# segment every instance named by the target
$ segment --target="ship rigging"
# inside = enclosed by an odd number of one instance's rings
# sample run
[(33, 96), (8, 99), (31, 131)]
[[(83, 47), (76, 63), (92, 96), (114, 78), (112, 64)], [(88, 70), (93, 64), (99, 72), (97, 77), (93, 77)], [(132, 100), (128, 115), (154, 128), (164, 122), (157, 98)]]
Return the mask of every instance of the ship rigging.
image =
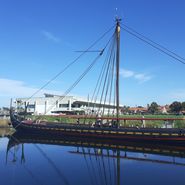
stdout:
[[(114, 140), (121, 140), (119, 141), (129, 140), (151, 142), (163, 142), (167, 143), (172, 142), (176, 142), (181, 143), (185, 141), (185, 129), (173, 128), (165, 128), (167, 129), (159, 128), (150, 128), (124, 127), (123, 123), (120, 126), (120, 120), (123, 120), (125, 122), (126, 119), (119, 117), (120, 108), (119, 79), (120, 57), (120, 41), (121, 19), (117, 18), (115, 27), (114, 32), (112, 36), (108, 41), (104, 47), (92, 61), (86, 69), (64, 93), (63, 95), (58, 98), (58, 102), (64, 99), (79, 83), (89, 72), (94, 66), (97, 62), (105, 53), (107, 51), (105, 59), (99, 76), (96, 85), (92, 98), (91, 103), (96, 102), (98, 95), (100, 95), (99, 106), (96, 110), (95, 115), (85, 115), (82, 117), (78, 117), (77, 124), (68, 124), (64, 122), (53, 123), (48, 121), (33, 121), (22, 119), (14, 113), (13, 108), (10, 109), (10, 113), (12, 125), (16, 130), (31, 133), (48, 134), (72, 136), (74, 137), (91, 138), (107, 139)], [(91, 48), (109, 32), (112, 28), (104, 34), (94, 43), (78, 57), (68, 65), (59, 73), (51, 79), (48, 83), (41, 87), (42, 89), (64, 72), (84, 54), (91, 50)], [(108, 102), (108, 103), (112, 109), (112, 112), (108, 110), (105, 117), (105, 110), (104, 105)], [(173, 55), (173, 59), (179, 57), (170, 53), (169, 56)], [(83, 118), (83, 121), (80, 125), (80, 119)], [(50, 110), (53, 107), (49, 107), (46, 112)], [(183, 59), (178, 58), (178, 61)], [(27, 109), (25, 107), (25, 114)], [(181, 63), (185, 64), (182, 60)], [(145, 118), (141, 119), (145, 121)], [(142, 38), (143, 40), (147, 38)], [(27, 107), (28, 105), (24, 106)]]

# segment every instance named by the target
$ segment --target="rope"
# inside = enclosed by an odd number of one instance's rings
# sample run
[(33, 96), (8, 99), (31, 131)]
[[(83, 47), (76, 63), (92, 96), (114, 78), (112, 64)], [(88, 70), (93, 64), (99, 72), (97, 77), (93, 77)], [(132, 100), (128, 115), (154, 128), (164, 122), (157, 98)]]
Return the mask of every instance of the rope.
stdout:
[[(88, 148), (88, 150), (89, 158), (92, 169), (92, 171), (94, 175), (96, 185), (98, 185), (99, 183), (99, 182), (97, 178), (96, 171), (94, 165), (94, 164), (91, 157), (90, 148)], [(102, 184), (100, 184), (100, 185), (101, 185)]]
[[(28, 101), (39, 92), (47, 86), (58, 77), (62, 74), (71, 66), (75, 63), (86, 53), (101, 40), (116, 26), (114, 25), (105, 32), (94, 42), (85, 50), (75, 59), (71, 62), (63, 69), (59, 72), (46, 83), (42, 86), (34, 93), (25, 101)], [(101, 51), (100, 52), (101, 54)]]
[(38, 149), (38, 150), (45, 158), (48, 162), (53, 168), (55, 171), (59, 176), (62, 181), (63, 182), (67, 185), (69, 185), (68, 179), (61, 173), (60, 169), (58, 169), (58, 168), (55, 164), (46, 154), (40, 147), (35, 144), (34, 146)]
[(85, 150), (82, 146), (82, 151), (85, 161), (88, 171), (90, 178), (91, 184), (94, 185), (95, 185), (94, 182), (93, 177), (91, 173), (89, 165), (86, 157)]
[[(103, 83), (103, 78), (105, 73), (106, 67), (108, 63), (107, 64), (108, 59), (107, 61), (108, 56), (107, 55), (103, 65), (99, 76), (95, 87), (91, 101), (92, 104), (94, 98), (94, 103), (93, 110), (95, 106), (95, 105), (97, 101), (99, 92), (101, 87), (102, 81)], [(112, 42), (113, 42), (115, 34), (114, 33), (108, 43), (112, 40)], [(108, 45), (107, 43), (106, 47)]]
[(112, 177), (111, 173), (110, 160), (110, 156), (108, 148), (107, 151), (108, 161), (109, 175), (109, 181), (111, 185), (112, 183)]
[(106, 86), (108, 75), (109, 73), (111, 60), (110, 60), (112, 56), (113, 50), (114, 52), (115, 42), (115, 34), (114, 32), (114, 37), (112, 45), (110, 47), (111, 52), (110, 53), (109, 58), (108, 56), (109, 59), (107, 63), (109, 64), (107, 64), (106, 73), (104, 78), (105, 79), (101, 81), (104, 81), (103, 88), (102, 86), (102, 91), (100, 99), (100, 105), (98, 111), (99, 113), (100, 111), (100, 110), (102, 103), (103, 96), (106, 96), (106, 94), (104, 95), (105, 86)]
[(102, 161), (103, 169), (105, 181), (105, 184), (108, 185), (107, 179), (106, 172), (105, 164), (103, 154), (101, 157)]
[(135, 33), (147, 40), (156, 45), (160, 47), (161, 48), (162, 48), (168, 52), (183, 60), (185, 61), (185, 58), (182, 57), (175, 53), (176, 52), (171, 51), (165, 47), (161, 45), (156, 42), (155, 42), (149, 38), (139, 33), (135, 30), (130, 27), (129, 27), (126, 25), (122, 23), (121, 23), (123, 26)]
[[(67, 185), (69, 185), (69, 183), (66, 177), (65, 177), (54, 163), (46, 154), (38, 145), (34, 144), (32, 145), (36, 147), (36, 148), (43, 156), (49, 163), (53, 168), (59, 176), (62, 181), (63, 182)], [(10, 139), (13, 138), (13, 140), (15, 140), (18, 144), (21, 143), (17, 138), (12, 135), (11, 134)]]
[[(67, 95), (67, 93), (68, 95), (73, 88), (74, 90), (74, 86), (75, 88), (76, 86), (84, 77), (91, 69), (100, 57), (101, 57), (102, 53), (98, 55), (93, 61), (90, 65), (80, 76), (73, 84), (72, 86), (67, 89), (63, 95), (59, 98), (58, 98), (57, 102), (58, 100), (58, 102), (64, 99)], [(53, 106), (49, 107), (46, 111), (46, 115), (51, 109), (55, 106)]]
[[(114, 69), (115, 65), (115, 54), (114, 57), (112, 66), (112, 70), (111, 83), (110, 90), (111, 88), (109, 96), (109, 105), (110, 107), (112, 97), (112, 93), (113, 89), (112, 88), (114, 80), (114, 71), (115, 67)], [(109, 113), (108, 111), (108, 115), (109, 117)], [(113, 105), (115, 105), (114, 103)]]
[[(90, 104), (93, 104), (93, 110), (94, 110), (97, 99), (101, 85), (104, 74), (106, 68), (107, 62), (107, 60), (105, 60), (101, 69), (101, 71), (98, 78), (93, 94), (91, 99)], [(114, 33), (107, 43), (101, 53), (102, 55), (103, 53), (107, 47), (108, 45), (111, 41), (112, 40), (113, 40), (115, 34)], [(86, 121), (88, 115), (86, 115), (84, 119), (84, 125)], [(93, 101), (94, 97), (96, 97), (94, 101), (94, 104)], [(94, 112), (91, 112), (91, 116), (93, 113)], [(97, 90), (97, 95), (96, 96), (96, 92)], [(97, 87), (98, 88), (98, 92), (97, 89)]]
[(99, 160), (99, 158), (98, 154), (97, 149), (94, 148), (95, 155), (96, 159), (96, 163), (98, 167), (98, 169), (100, 180), (101, 181), (100, 184), (103, 185), (103, 177), (101, 176), (102, 172), (101, 173), (101, 168)]
[(161, 48), (156, 45), (154, 45), (154, 42), (149, 41), (151, 40), (145, 40), (147, 39), (143, 37), (143, 38), (135, 33), (134, 33), (131, 31), (125, 28), (124, 28), (121, 26), (122, 29), (133, 36), (146, 43), (156, 49), (169, 56), (182, 64), (185, 64), (185, 61), (182, 61), (185, 59), (181, 60), (183, 59), (179, 59), (183, 57), (177, 58), (179, 57), (175, 57), (179, 55), (175, 54), (174, 56), (173, 52), (169, 51), (171, 52), (167, 52), (170, 50), (166, 50), (166, 51), (163, 49), (164, 47)]
[[(27, 168), (25, 164), (22, 165), (23, 166), (25, 170), (30, 176), (34, 181), (36, 184), (40, 185), (44, 185), (32, 172), (31, 170)], [(15, 154), (11, 151), (8, 151), (13, 155)], [(20, 162), (22, 164), (21, 159)]]
[[(104, 62), (95, 87), (91, 100), (91, 105), (92, 103), (95, 105), (93, 106), (93, 110), (97, 101), (100, 90), (102, 91), (101, 94), (100, 100), (100, 104), (98, 107), (97, 114), (97, 116), (100, 111), (101, 107), (101, 106), (106, 104), (107, 96), (109, 93), (109, 106), (110, 104), (112, 92), (112, 82), (114, 74), (114, 66), (113, 66), (115, 63), (115, 46), (116, 38), (115, 31), (114, 33), (111, 40), (113, 41), (111, 43), (108, 50), (107, 55)], [(102, 113), (104, 116), (105, 107), (103, 106), (103, 113)], [(102, 85), (103, 81), (105, 83)], [(93, 103), (93, 101), (94, 99), (94, 103)], [(93, 113), (94, 112), (90, 113), (93, 114)]]
[[(112, 86), (110, 86), (112, 82), (111, 79), (112, 81), (112, 68), (115, 66), (111, 66), (114, 64), (114, 58), (115, 60), (114, 56), (115, 52), (112, 56), (112, 52), (110, 58), (110, 66), (108, 70), (109, 70), (108, 73), (108, 78), (106, 90), (104, 100), (103, 114), (104, 116), (104, 111), (107, 98), (108, 93), (110, 90), (110, 93), (112, 89), (110, 87)], [(110, 107), (110, 104), (109, 105)]]
[(99, 112), (102, 104), (102, 100), (104, 95), (105, 86), (107, 82), (108, 75), (110, 63), (110, 62), (109, 60), (108, 64), (105, 76), (104, 84), (103, 84), (101, 97), (100, 100), (100, 104), (98, 112)]

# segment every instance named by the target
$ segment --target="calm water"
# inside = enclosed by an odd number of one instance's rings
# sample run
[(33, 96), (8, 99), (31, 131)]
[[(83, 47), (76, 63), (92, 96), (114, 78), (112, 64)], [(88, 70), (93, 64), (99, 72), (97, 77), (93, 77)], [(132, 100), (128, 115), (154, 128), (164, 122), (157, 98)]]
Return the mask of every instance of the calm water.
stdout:
[[(165, 150), (163, 151), (160, 147), (161, 153), (157, 148), (153, 149), (145, 147), (135, 147), (127, 145), (127, 149), (124, 149), (124, 146), (119, 150), (109, 147), (101, 145), (95, 146), (85, 141), (83, 143), (71, 141), (67, 141), (51, 139), (27, 138), (22, 137), (14, 138), (0, 137), (0, 184), (5, 185), (19, 185), (23, 184), (30, 185), (106, 185), (115, 185), (119, 184), (124, 185), (133, 185), (137, 184), (146, 185), (154, 185), (158, 184), (169, 185), (185, 185), (185, 158), (182, 157), (185, 152), (181, 149)], [(16, 141), (20, 144), (15, 145)], [(7, 153), (7, 146), (9, 150)], [(33, 140), (34, 143), (30, 142)]]

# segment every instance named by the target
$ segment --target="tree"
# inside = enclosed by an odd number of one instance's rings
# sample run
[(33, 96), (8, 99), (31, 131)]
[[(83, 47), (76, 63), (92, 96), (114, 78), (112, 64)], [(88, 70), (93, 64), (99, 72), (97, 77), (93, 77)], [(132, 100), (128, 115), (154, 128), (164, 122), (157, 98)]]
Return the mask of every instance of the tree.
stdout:
[(182, 102), (182, 110), (185, 110), (185, 102)]
[(129, 108), (131, 107), (128, 106), (123, 106), (123, 108), (121, 110), (122, 114), (125, 114), (129, 112)]
[(169, 106), (169, 107), (172, 113), (176, 113), (177, 114), (182, 110), (182, 106), (181, 102), (175, 101)]
[(156, 102), (152, 102), (150, 106), (149, 104), (148, 111), (148, 112), (154, 114), (158, 112), (159, 111), (158, 107), (159, 107), (157, 103)]

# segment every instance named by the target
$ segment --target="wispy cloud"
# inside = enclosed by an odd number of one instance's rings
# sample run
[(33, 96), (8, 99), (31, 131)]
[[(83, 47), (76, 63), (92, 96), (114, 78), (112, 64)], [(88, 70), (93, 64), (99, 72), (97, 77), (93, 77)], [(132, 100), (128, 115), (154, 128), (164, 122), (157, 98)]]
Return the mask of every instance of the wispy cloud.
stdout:
[(0, 85), (2, 88), (0, 90), (0, 96), (16, 96), (20, 94), (22, 96), (26, 96), (30, 94), (28, 93), (32, 93), (35, 89), (36, 91), (36, 89), (28, 87), (23, 83), (25, 82), (14, 80), (1, 78), (0, 81)]
[(152, 79), (152, 76), (144, 73), (140, 73), (133, 71), (125, 69), (121, 69), (120, 71), (120, 75), (124, 78), (131, 78), (136, 79), (139, 83), (143, 83), (148, 81)]
[[(31, 97), (30, 96), (38, 90), (37, 88), (34, 88), (27, 85), (22, 81), (14, 80), (10, 79), (0, 78), (0, 107), (4, 105), (9, 105), (10, 98)], [(61, 92), (57, 91), (54, 91), (45, 89), (46, 90), (42, 90), (35, 96), (43, 96), (44, 93), (59, 94), (60, 96)]]
[(60, 38), (57, 37), (52, 33), (48, 31), (44, 30), (41, 31), (41, 32), (43, 36), (47, 39), (57, 43), (60, 42)]
[(134, 77), (135, 74), (136, 73), (130, 70), (122, 69), (121, 68), (120, 73), (123, 78), (127, 78)]
[(136, 74), (134, 75), (135, 79), (139, 80), (141, 82), (145, 82), (151, 80), (152, 76), (151, 76), (144, 74)]

